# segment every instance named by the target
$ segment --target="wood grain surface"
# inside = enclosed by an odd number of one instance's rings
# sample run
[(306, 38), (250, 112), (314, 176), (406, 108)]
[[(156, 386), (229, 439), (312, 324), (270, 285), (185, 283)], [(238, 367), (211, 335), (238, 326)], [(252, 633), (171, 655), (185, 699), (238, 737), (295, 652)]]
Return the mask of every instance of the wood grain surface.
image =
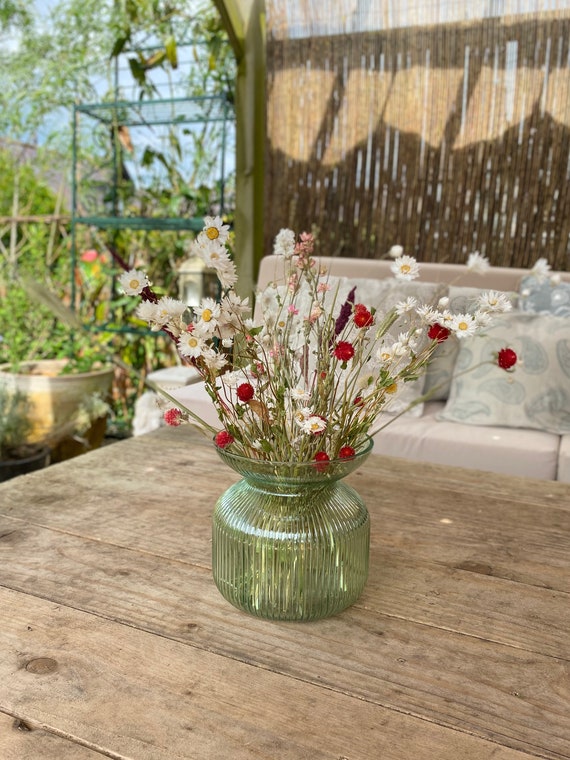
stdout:
[(313, 623), (277, 623), (258, 620), (234, 609), (217, 592), (210, 571), (210, 520), (216, 497), (238, 477), (219, 460), (209, 442), (186, 428), (166, 429), (116, 444), (0, 485), (0, 760), (90, 760), (98, 756), (134, 760), (192, 759), (359, 760), (522, 760), (526, 758), (570, 758), (570, 486), (373, 457), (348, 479), (368, 503), (372, 524), (370, 581), (358, 603), (338, 616)]

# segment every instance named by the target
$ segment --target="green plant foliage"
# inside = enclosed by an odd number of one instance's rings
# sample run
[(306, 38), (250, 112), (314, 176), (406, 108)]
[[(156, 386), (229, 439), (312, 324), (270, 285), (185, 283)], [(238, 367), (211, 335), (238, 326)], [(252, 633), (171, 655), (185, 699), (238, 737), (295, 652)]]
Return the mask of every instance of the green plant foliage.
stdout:
[(28, 405), (26, 395), (19, 391), (12, 391), (0, 385), (0, 461), (25, 456), (28, 452), (25, 442), (31, 430), (32, 425), (28, 415)]
[[(0, 145), (7, 149), (0, 152), (0, 215), (12, 215), (16, 190), (20, 215), (51, 215), (59, 206), (54, 189), (54, 171), (70, 177), (72, 165), (72, 104), (165, 97), (159, 82), (165, 83), (167, 93), (181, 95), (188, 97), (222, 94), (232, 103), (235, 62), (218, 14), (210, 0), (60, 0), (44, 10), (44, 20), (30, 13), (22, 0), (0, 0), (0, 29), (13, 32), (11, 51), (0, 51)], [(73, 357), (75, 370), (88, 367), (97, 355), (111, 356), (118, 366), (111, 424), (128, 425), (135, 399), (142, 391), (145, 374), (159, 366), (168, 366), (176, 362), (174, 348), (162, 334), (150, 335), (133, 311), (135, 306), (116, 291), (115, 282), (120, 271), (109, 253), (114, 250), (129, 266), (144, 265), (158, 292), (173, 292), (177, 265), (186, 257), (193, 234), (137, 228), (109, 230), (76, 227), (72, 259), (70, 227), (27, 222), (16, 226), (16, 240), (9, 229), (0, 232), (0, 361), (14, 365), (33, 358)], [(222, 189), (215, 169), (221, 128), (215, 123), (195, 129), (172, 121), (164, 147), (149, 143), (131, 177), (114, 179), (113, 154), (124, 150), (106, 124), (100, 131), (87, 124), (88, 141), (78, 144), (76, 160), (80, 170), (81, 205), (97, 216), (160, 217), (194, 217), (217, 212)], [(21, 284), (31, 277), (79, 320), (73, 325)], [(24, 142), (36, 142), (39, 133), (44, 144), (28, 162), (16, 147)], [(115, 87), (115, 64), (132, 77)], [(230, 206), (234, 183), (231, 177), (225, 183), (226, 208)], [(190, 41), (191, 63), (183, 46)], [(188, 155), (192, 155), (192, 169), (188, 169)]]

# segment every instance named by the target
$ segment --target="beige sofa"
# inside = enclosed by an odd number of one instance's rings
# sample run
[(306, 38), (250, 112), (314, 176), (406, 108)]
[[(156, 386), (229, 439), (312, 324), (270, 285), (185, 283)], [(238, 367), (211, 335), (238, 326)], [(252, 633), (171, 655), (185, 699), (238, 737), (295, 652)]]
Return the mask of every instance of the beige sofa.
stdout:
[[(570, 432), (562, 434), (534, 428), (453, 421), (440, 418), (446, 411), (447, 398), (440, 391), (435, 400), (428, 401), (413, 414), (405, 414), (393, 419), (387, 414), (384, 421), (390, 420), (390, 424), (375, 435), (374, 454), (401, 457), (408, 459), (473, 468), (491, 472), (570, 482)], [(420, 282), (436, 284), (455, 299), (464, 297), (473, 288), (518, 293), (521, 282), (529, 273), (525, 270), (493, 267), (483, 275), (468, 271), (463, 265), (421, 264)], [(386, 281), (393, 283), (389, 260), (374, 260), (323, 258), (321, 262), (334, 276), (359, 285), (370, 295), (376, 284)], [(218, 422), (213, 406), (201, 383), (195, 383), (169, 392), (212, 425), (217, 426)], [(277, 256), (267, 256), (261, 264), (257, 288), (261, 289), (282, 275), (281, 260)], [(436, 360), (428, 375), (431, 382), (439, 380)], [(558, 273), (562, 283), (570, 283), (570, 273)], [(570, 301), (567, 345), (570, 353)], [(564, 389), (570, 399), (570, 374)]]

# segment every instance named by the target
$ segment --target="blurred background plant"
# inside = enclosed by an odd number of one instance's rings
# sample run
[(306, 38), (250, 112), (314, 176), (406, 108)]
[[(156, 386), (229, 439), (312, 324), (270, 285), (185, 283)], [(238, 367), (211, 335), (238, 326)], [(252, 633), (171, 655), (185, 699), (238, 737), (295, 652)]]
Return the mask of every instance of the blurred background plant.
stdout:
[[(165, 125), (162, 144), (129, 145), (130, 134), (122, 130), (120, 177), (104, 169), (120, 133), (80, 124), (78, 144), (74, 139), (73, 107), (79, 103), (112, 103), (118, 100), (147, 101), (164, 98), (221, 96), (232, 106), (235, 62), (218, 14), (210, 0), (115, 2), (111, 0), (65, 0), (33, 7), (21, 0), (0, 0), (0, 361), (16, 368), (21, 362), (43, 358), (73, 358), (73, 371), (86, 369), (102, 357), (113, 358), (116, 368), (108, 430), (115, 435), (129, 434), (136, 398), (141, 394), (147, 373), (179, 362), (169, 340), (159, 333), (151, 334), (134, 314), (135, 304), (116, 290), (115, 281), (121, 271), (112, 253), (131, 265), (144, 266), (158, 294), (174, 292), (176, 272), (187, 256), (193, 232), (137, 226), (136, 219), (200, 216), (219, 211), (220, 183), (215, 164), (221, 138), (219, 122), (204, 122), (191, 129), (174, 121)], [(91, 203), (103, 216), (119, 215), (134, 223), (131, 228), (121, 224), (109, 227), (72, 226), (72, 213), (91, 212)], [(233, 205), (233, 170), (225, 178), (225, 217), (230, 223)], [(44, 289), (78, 320), (69, 322), (38, 295)], [(71, 173), (76, 164), (80, 178), (79, 208), (73, 208)], [(31, 280), (37, 284), (35, 294), (23, 285)]]

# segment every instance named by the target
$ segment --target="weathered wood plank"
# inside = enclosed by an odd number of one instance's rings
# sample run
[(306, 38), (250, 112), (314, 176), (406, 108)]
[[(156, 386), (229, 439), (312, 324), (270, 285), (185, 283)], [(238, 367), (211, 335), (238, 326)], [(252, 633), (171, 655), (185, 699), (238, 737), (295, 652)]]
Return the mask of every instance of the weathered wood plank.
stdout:
[(255, 663), (274, 672), (350, 694), (385, 707), (413, 714), (524, 750), (539, 748), (546, 757), (561, 757), (570, 743), (570, 715), (566, 710), (570, 687), (564, 680), (570, 664), (570, 605), (560, 603), (560, 594), (533, 587), (521, 590), (517, 584), (478, 574), (419, 563), (411, 568), (403, 555), (391, 552), (373, 563), (371, 581), (358, 605), (337, 617), (314, 625), (266, 623), (237, 612), (218, 594), (207, 569), (31, 526), (10, 533), (4, 527), (2, 585), (52, 600), (247, 663)]
[[(192, 602), (203, 599), (206, 606), (220, 602), (222, 609), (228, 605), (215, 590), (210, 568), (193, 562), (192, 556), (174, 561), (145, 552), (141, 553), (31, 525), (22, 526), (19, 521), (0, 517), (0, 556), (4, 558), (1, 585), (104, 614), (139, 625), (152, 620), (156, 626), (161, 621), (174, 618), (187, 603), (187, 589), (192, 588)], [(492, 577), (487, 566), (448, 567), (443, 564), (418, 561), (411, 563), (407, 555), (390, 548), (372, 551), (369, 580), (357, 606), (368, 611), (443, 629), (541, 654), (570, 660), (570, 599), (559, 592), (532, 586), (521, 588), (515, 582)], [(153, 629), (176, 637), (179, 628), (166, 629), (160, 626)], [(106, 589), (104, 597), (98, 600), (97, 593), (102, 586)], [(129, 603), (141, 595), (140, 606)], [(61, 577), (68, 579), (66, 587), (61, 586)]]
[[(417, 757), (418, 747), (422, 747), (422, 760), (457, 760), (460, 756), (474, 760), (527, 760), (540, 754), (530, 747), (528, 754), (488, 742), (464, 732), (450, 730), (426, 721), (324, 688), (255, 667), (39, 599), (0, 589), (0, 606), (11, 611), (0, 631), (0, 709), (51, 730), (55, 726), (62, 736), (77, 737), (108, 756), (136, 760), (197, 760), (278, 758), (285, 760), (347, 758), (395, 760)], [(34, 667), (40, 657), (52, 667)]]
[(0, 712), (0, 757), (4, 760), (102, 760), (107, 756), (82, 746), (75, 741), (66, 739), (50, 733), (38, 727), (27, 724), (15, 717)]
[[(198, 717), (208, 712), (199, 757), (329, 758), (337, 756), (415, 758), (425, 743), (420, 732), (393, 722), (411, 714), (432, 731), (422, 758), (493, 757), (498, 744), (545, 758), (569, 758), (570, 732), (568, 669), (570, 509), (570, 486), (487, 475), (471, 471), (421, 465), (417, 478), (410, 463), (374, 457), (350, 478), (372, 510), (373, 528), (370, 581), (359, 603), (339, 617), (313, 624), (272, 624), (238, 613), (217, 594), (210, 575), (210, 517), (216, 496), (237, 477), (216, 458), (209, 443), (179, 430), (168, 429), (127, 441), (0, 486), (0, 583), (27, 595), (0, 588), (0, 608), (9, 610), (0, 638), (0, 709), (15, 715), (26, 700), (27, 681), (9, 685), (1, 675), (6, 655), (26, 656), (28, 641), (35, 638), (64, 655), (69, 641), (88, 650), (99, 642), (120, 659), (125, 645), (137, 633), (138, 654), (153, 661), (150, 705), (154, 708), (162, 684), (153, 658), (165, 646), (179, 671), (175, 652), (194, 665), (210, 657), (215, 692), (226, 673), (238, 673), (230, 696), (217, 692), (230, 711), (220, 713), (216, 702), (199, 699)], [(66, 720), (65, 734), (103, 752), (133, 751), (133, 760), (162, 757), (140, 733), (123, 737), (97, 700), (116, 699), (114, 676), (124, 679), (121, 662), (107, 679), (93, 678), (97, 717), (89, 724), (83, 712), (75, 734), (66, 709), (69, 695), (43, 695), (28, 720), (56, 733)], [(252, 700), (264, 708), (271, 730), (260, 746), (253, 722), (242, 724), (238, 685), (247, 680), (242, 671), (274, 678), (280, 701)], [(280, 730), (292, 716), (286, 709), (301, 694), (306, 713), (324, 717), (325, 742), (318, 745), (302, 735)], [(352, 719), (339, 747), (330, 743), (347, 704)], [(390, 727), (383, 746), (366, 727), (384, 723)], [(237, 722), (242, 734), (214, 735), (214, 727)], [(53, 603), (60, 605), (73, 632), (53, 626), (59, 617)], [(368, 706), (363, 732), (355, 704)], [(126, 680), (125, 689), (136, 694), (135, 682)], [(168, 758), (178, 758), (182, 740)], [(462, 744), (470, 734), (475, 750)], [(93, 666), (107, 665), (100, 653)], [(519, 753), (495, 756), (520, 760)], [(167, 703), (179, 703), (168, 691)], [(247, 745), (248, 730), (257, 739)], [(20, 625), (27, 613), (29, 629)], [(406, 741), (396, 744), (402, 730)]]
[[(420, 479), (410, 477), (409, 463), (372, 456), (350, 479), (367, 503), (372, 516), (372, 545), (375, 552), (391, 548), (410, 554), (410, 559), (438, 562), (475, 571), (483, 567), (494, 576), (570, 592), (570, 574), (566, 572), (570, 531), (570, 485), (495, 476), (485, 477), (485, 491), (481, 491), (481, 472), (422, 465)], [(210, 566), (210, 516), (217, 496), (238, 477), (213, 454), (211, 445), (195, 435), (176, 436), (180, 429), (169, 429), (104, 448), (41, 473), (34, 473), (17, 486), (0, 488), (0, 512), (39, 524), (176, 559), (192, 561), (205, 567)], [(96, 480), (98, 488), (86, 491), (83, 484)], [(133, 462), (144, 462), (141, 473), (140, 464), (134, 471)]]

